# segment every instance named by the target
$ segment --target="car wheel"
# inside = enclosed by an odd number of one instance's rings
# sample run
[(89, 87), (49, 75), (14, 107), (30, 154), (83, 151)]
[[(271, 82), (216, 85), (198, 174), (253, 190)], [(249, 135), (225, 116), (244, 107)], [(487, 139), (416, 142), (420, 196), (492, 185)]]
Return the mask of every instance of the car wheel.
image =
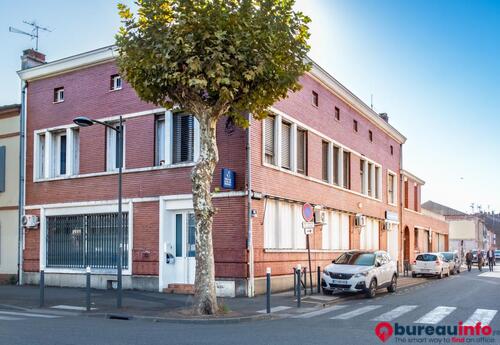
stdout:
[(443, 272), (442, 269), (438, 275), (438, 279), (442, 279), (443, 277)]
[(375, 279), (372, 279), (368, 288), (366, 292), (366, 297), (369, 298), (374, 298), (376, 294), (377, 284), (377, 283)]
[(393, 275), (391, 282), (391, 286), (390, 284), (387, 288), (388, 292), (394, 293), (395, 291), (396, 293), (397, 285), (397, 276), (395, 275)]
[(333, 291), (331, 290), (326, 289), (322, 289), (323, 294), (326, 295), (332, 295), (333, 293)]
[(412, 272), (412, 277), (415, 278), (417, 277), (417, 274), (414, 272)]
[(456, 274), (455, 273), (455, 269), (451, 270), (448, 272), (452, 275)]

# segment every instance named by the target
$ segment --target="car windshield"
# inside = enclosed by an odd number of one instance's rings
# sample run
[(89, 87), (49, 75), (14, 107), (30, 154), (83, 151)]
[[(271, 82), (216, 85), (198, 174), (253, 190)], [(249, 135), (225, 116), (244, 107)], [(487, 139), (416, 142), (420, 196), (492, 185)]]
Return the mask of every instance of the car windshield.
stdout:
[(416, 257), (416, 261), (435, 261), (437, 260), (437, 256), (433, 254), (421, 254)]
[(454, 253), (444, 252), (445, 253), (441, 253), (447, 261), (448, 260), (453, 260), (454, 258)]
[(349, 265), (353, 265), (370, 266), (374, 265), (375, 258), (375, 254), (371, 253), (357, 252), (348, 252), (350, 253), (345, 253), (340, 256), (335, 260), (334, 264)]
[(500, 250), (495, 250), (496, 255), (497, 254), (500, 254)]

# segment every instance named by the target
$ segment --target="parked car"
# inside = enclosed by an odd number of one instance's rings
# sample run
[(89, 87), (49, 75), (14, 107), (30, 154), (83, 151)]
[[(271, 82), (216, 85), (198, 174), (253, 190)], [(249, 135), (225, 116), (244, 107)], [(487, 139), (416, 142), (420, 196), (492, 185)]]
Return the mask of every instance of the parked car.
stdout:
[(444, 275), (450, 276), (450, 266), (442, 254), (438, 253), (420, 253), (416, 258), (413, 265), (412, 272), (412, 277), (417, 277), (418, 275), (425, 276), (437, 276), (440, 280)]
[(455, 252), (443, 252), (439, 253), (442, 254), (444, 258), (448, 263), (450, 267), (449, 268), (451, 274), (458, 274), (460, 273), (461, 265), (462, 264), (461, 259), (457, 253)]
[(495, 251), (495, 260), (500, 260), (500, 250), (498, 249), (496, 250)]
[(390, 292), (396, 292), (398, 274), (396, 262), (390, 256), (386, 251), (375, 251), (353, 250), (344, 253), (340, 256), (324, 269), (322, 276), (322, 289), (324, 294), (331, 294), (335, 291), (364, 292), (368, 298), (373, 298), (376, 294), (376, 290), (385, 287)]

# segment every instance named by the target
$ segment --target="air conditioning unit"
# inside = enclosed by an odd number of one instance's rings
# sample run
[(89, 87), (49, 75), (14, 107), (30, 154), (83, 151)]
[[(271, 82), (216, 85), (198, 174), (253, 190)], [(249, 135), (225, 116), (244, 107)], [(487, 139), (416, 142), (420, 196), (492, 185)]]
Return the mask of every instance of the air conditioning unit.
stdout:
[(360, 227), (364, 227), (366, 224), (366, 216), (365, 216), (361, 214), (356, 214), (355, 219), (355, 226)]
[(38, 226), (39, 222), (38, 217), (34, 215), (24, 215), (22, 218), (22, 223), (23, 227), (28, 228), (35, 228)]
[(314, 209), (314, 222), (317, 224), (326, 224), (326, 211), (323, 211), (321, 207), (322, 206), (315, 206)]

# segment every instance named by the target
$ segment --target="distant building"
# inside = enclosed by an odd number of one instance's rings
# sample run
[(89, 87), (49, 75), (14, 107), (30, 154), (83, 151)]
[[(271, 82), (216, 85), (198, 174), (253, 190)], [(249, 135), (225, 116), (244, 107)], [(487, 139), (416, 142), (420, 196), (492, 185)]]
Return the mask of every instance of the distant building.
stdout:
[[(432, 201), (428, 201), (422, 205), (422, 208), (444, 216), (449, 223), (449, 241), (450, 249), (465, 253), (469, 250), (482, 249), (488, 249), (489, 245), (489, 239), (488, 230), (483, 219), (477, 215), (470, 215)], [(490, 241), (492, 241), (492, 237), (490, 234)]]
[(14, 104), (12, 105), (0, 106), (0, 282), (4, 282), (17, 273), (19, 214), (18, 215), (19, 189), (19, 123), (20, 105)]

